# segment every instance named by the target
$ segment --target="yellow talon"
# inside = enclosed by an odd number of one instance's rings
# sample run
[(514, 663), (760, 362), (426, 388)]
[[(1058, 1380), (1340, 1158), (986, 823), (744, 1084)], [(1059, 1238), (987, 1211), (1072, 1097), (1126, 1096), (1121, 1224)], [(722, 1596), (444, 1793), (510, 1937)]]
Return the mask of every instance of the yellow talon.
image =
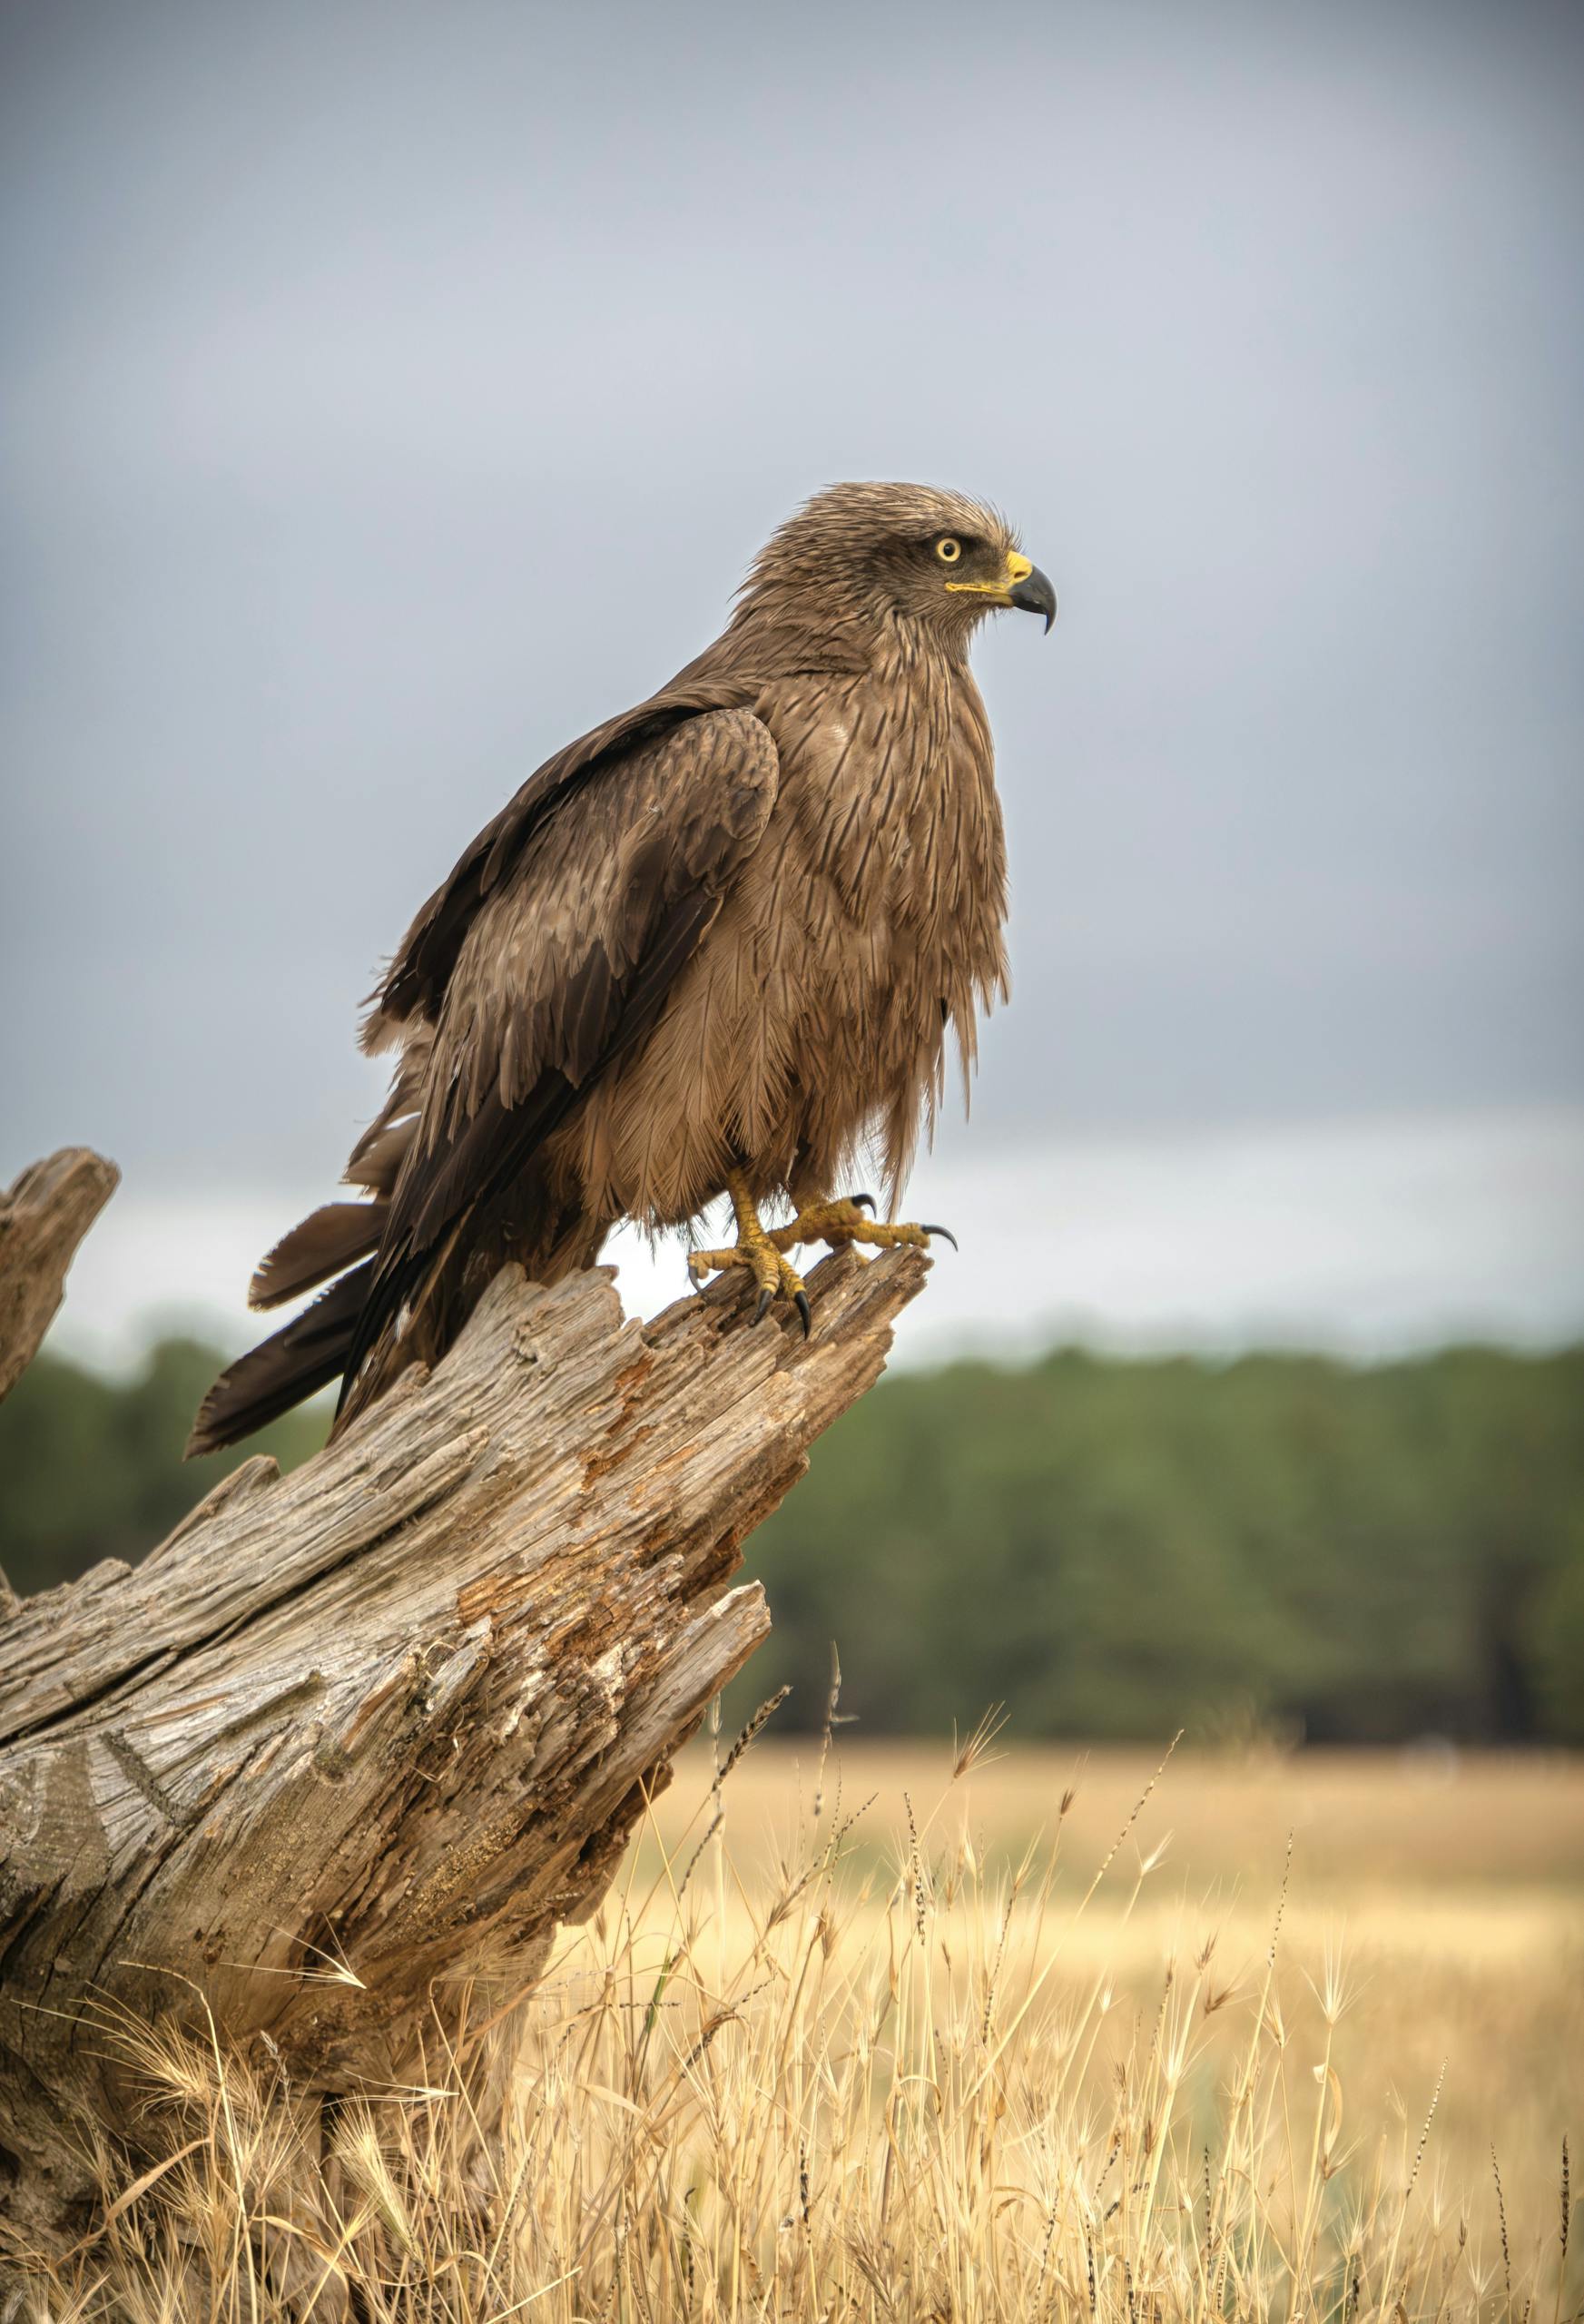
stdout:
[(932, 1236), (940, 1236), (957, 1247), (954, 1236), (941, 1226), (883, 1221), (870, 1216), (873, 1200), (866, 1196), (829, 1200), (809, 1205), (788, 1226), (768, 1230), (761, 1220), (746, 1182), (739, 1173), (730, 1173), (726, 1184), (738, 1225), (738, 1242), (726, 1248), (691, 1251), (687, 1262), (691, 1278), (699, 1285), (709, 1274), (742, 1266), (751, 1272), (759, 1289), (754, 1321), (762, 1320), (776, 1295), (789, 1298), (798, 1310), (807, 1337), (812, 1323), (804, 1283), (784, 1256), (792, 1246), (822, 1241), (837, 1250), (864, 1244), (879, 1248), (903, 1246), (928, 1249)]
[(771, 1231), (768, 1239), (780, 1253), (798, 1245), (822, 1240), (837, 1249), (861, 1243), (882, 1248), (900, 1246), (928, 1248), (932, 1236), (939, 1236), (957, 1247), (955, 1237), (943, 1226), (881, 1221), (869, 1216), (865, 1208), (869, 1196), (833, 1199), (809, 1206), (789, 1226)]
[(738, 1243), (725, 1249), (690, 1252), (687, 1269), (696, 1285), (709, 1273), (741, 1266), (750, 1270), (758, 1287), (754, 1322), (762, 1321), (778, 1293), (791, 1300), (800, 1315), (805, 1338), (812, 1327), (810, 1304), (802, 1278), (782, 1255), (786, 1246), (770, 1233), (760, 1219), (746, 1181), (737, 1173), (730, 1173), (726, 1184), (738, 1225)]

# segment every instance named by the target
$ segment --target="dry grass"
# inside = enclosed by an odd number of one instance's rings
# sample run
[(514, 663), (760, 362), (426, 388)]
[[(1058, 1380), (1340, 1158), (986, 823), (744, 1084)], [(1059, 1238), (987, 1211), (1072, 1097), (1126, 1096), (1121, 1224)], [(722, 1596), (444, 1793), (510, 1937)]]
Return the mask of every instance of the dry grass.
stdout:
[(1207, 2316), (1390, 2324), (1491, 2316), (1551, 2324), (1579, 2310), (1580, 2270), (1568, 2267), (1564, 2133), (1584, 2083), (1584, 1950), (1578, 1905), (1584, 1774), (1576, 1765), (1225, 1758), (1153, 1768), (1135, 1756), (1013, 1755), (993, 1765), (979, 1738), (959, 1754), (758, 1746), (717, 1786), (707, 1758), (684, 1768), (595, 1923), (566, 1935), (553, 1973), (530, 2004), (500, 2135), (477, 2140), (470, 2099), (486, 2060), (436, 2045), (424, 2087), (342, 2112), (326, 2139), (278, 2073), (226, 2053), (198, 2008), (189, 2030), (123, 2028), (172, 2159), (141, 2180), (105, 2156), (109, 2218), (93, 2242), (34, 2286), (38, 2315), (152, 2319), (1084, 2319), (1146, 2324)]

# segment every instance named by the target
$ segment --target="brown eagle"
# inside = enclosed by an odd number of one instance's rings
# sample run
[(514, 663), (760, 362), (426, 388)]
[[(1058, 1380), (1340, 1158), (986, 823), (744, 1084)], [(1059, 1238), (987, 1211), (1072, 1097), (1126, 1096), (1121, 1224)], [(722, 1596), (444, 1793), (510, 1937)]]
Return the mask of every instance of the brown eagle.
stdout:
[[(970, 1070), (977, 1014), (1007, 990), (1005, 852), (989, 722), (967, 658), (976, 625), (994, 606), (1055, 615), (1055, 594), (998, 514), (959, 494), (904, 484), (846, 483), (820, 493), (780, 528), (753, 565), (723, 634), (657, 694), (569, 744), (535, 772), (420, 910), (370, 1005), (364, 1048), (398, 1052), (389, 1101), (353, 1150), (344, 1178), (362, 1197), (319, 1208), (269, 1254), (252, 1279), (251, 1304), (266, 1309), (329, 1282), (317, 1302), (226, 1370), (205, 1397), (186, 1450), (206, 1453), (244, 1436), (339, 1376), (340, 1426), (414, 1360), (443, 1354), (500, 1265), (513, 1259), (543, 1283), (591, 1265), (618, 1220), (679, 1227), (724, 1193), (736, 1216), (735, 1246), (690, 1254), (694, 1275), (742, 1265), (759, 1287), (759, 1316), (778, 1294), (810, 1311), (787, 1251), (808, 1243), (921, 1244), (934, 1228), (881, 1222), (837, 1190), (862, 1149), (878, 1153), (893, 1207), (921, 1122), (940, 1099), (949, 1026)], [(761, 1210), (782, 1200), (796, 1215), (767, 1228)]]

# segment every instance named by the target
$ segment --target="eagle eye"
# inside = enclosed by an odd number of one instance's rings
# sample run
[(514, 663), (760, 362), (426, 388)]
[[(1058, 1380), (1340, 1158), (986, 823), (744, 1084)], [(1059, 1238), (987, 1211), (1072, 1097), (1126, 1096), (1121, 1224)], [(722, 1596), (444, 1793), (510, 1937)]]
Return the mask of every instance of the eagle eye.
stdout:
[(948, 536), (940, 538), (935, 545), (935, 553), (941, 562), (949, 565), (956, 563), (962, 555), (962, 545), (957, 538)]

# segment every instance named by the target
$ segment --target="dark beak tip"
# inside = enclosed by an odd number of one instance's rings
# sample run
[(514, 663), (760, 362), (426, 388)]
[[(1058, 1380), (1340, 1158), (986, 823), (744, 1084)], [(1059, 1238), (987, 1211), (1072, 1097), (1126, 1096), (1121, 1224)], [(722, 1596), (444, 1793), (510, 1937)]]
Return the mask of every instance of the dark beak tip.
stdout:
[(1036, 567), (1011, 593), (1011, 603), (1016, 608), (1042, 614), (1045, 617), (1044, 625), (1045, 634), (1048, 635), (1056, 618), (1058, 603), (1054, 587), (1044, 573)]

